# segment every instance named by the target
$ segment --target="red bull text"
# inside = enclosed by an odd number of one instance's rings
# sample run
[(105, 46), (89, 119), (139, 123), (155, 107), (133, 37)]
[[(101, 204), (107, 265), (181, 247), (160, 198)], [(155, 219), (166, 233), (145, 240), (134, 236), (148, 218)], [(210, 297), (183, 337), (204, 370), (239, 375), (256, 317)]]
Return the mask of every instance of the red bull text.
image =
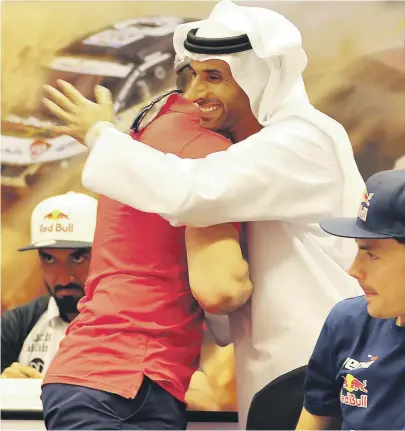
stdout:
[(368, 396), (366, 395), (361, 395), (360, 398), (356, 398), (355, 394), (349, 393), (345, 395), (341, 391), (340, 398), (340, 402), (343, 404), (355, 407), (366, 408), (367, 408)]

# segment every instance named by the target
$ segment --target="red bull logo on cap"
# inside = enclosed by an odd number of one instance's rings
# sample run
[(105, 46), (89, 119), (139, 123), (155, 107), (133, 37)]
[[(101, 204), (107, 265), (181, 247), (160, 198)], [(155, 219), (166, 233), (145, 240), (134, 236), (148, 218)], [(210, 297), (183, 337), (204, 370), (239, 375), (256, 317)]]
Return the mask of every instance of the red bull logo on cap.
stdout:
[(363, 193), (361, 204), (365, 203), (368, 208), (370, 206), (370, 202), (372, 198), (374, 195), (374, 193), (368, 193), (367, 188)]
[(50, 225), (40, 225), (40, 232), (53, 232), (55, 229), (55, 232), (73, 232), (73, 223), (65, 224), (67, 223), (59, 223), (62, 221), (68, 221), (69, 219), (68, 214), (64, 213), (56, 209), (49, 213), (44, 216), (44, 220), (53, 222), (57, 222)]
[(370, 204), (370, 202), (374, 195), (374, 193), (368, 193), (367, 188), (363, 193), (358, 213), (358, 217), (365, 222), (367, 218), (368, 211)]
[(67, 220), (69, 219), (68, 215), (56, 209), (51, 212), (45, 215), (44, 218), (46, 220), (53, 220), (53, 221), (65, 219)]

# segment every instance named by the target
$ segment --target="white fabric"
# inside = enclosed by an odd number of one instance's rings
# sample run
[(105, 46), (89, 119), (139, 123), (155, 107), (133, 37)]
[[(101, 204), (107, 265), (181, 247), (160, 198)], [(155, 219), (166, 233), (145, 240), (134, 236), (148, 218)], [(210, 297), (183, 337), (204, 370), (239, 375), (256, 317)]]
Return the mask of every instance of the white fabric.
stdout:
[[(274, 124), (292, 116), (298, 117), (310, 122), (330, 136), (335, 139), (338, 156), (342, 161), (351, 156), (352, 150), (345, 131), (328, 117), (313, 109), (309, 101), (301, 75), (307, 64), (307, 57), (302, 47), (302, 40), (300, 32), (293, 24), (280, 14), (269, 9), (236, 5), (230, 0), (222, 0), (215, 6), (208, 19), (179, 25), (174, 34), (174, 46), (177, 56), (182, 57), (186, 56), (201, 61), (216, 58), (227, 62), (236, 81), (249, 97), (252, 110), (259, 122), (264, 126)], [(253, 50), (231, 55), (204, 55), (191, 53), (184, 48), (184, 42), (190, 29), (199, 28), (196, 35), (200, 37), (217, 38), (248, 34)], [(352, 187), (353, 181), (359, 182), (359, 175), (352, 159), (350, 166), (342, 165), (346, 175), (346, 188)], [(354, 200), (357, 204), (357, 195)]]
[(44, 376), (59, 347), (60, 341), (64, 338), (66, 329), (68, 325), (60, 316), (58, 307), (54, 298), (50, 297), (48, 308), (36, 323), (24, 342), (23, 346), (19, 355), (18, 362), (24, 365), (30, 366), (36, 369)]
[[(341, 125), (310, 106), (301, 78), (306, 59), (301, 47), (301, 37), (293, 25), (276, 13), (262, 9), (237, 6), (226, 0), (216, 6), (209, 18), (217, 35), (223, 36), (248, 33), (255, 51), (246, 54), (220, 57), (230, 64), (235, 77), (248, 96), (259, 120), (265, 127), (258, 133), (222, 152), (197, 160), (183, 160), (174, 155), (164, 154), (138, 142), (109, 126), (103, 128), (94, 144), (83, 172), (83, 184), (90, 189), (143, 211), (160, 214), (174, 225), (206, 226), (232, 221), (248, 221), (248, 245), (250, 272), (254, 286), (253, 299), (230, 318), (235, 342), (240, 426), (244, 428), (250, 403), (255, 393), (277, 377), (307, 363), (323, 323), (331, 307), (341, 299), (362, 294), (358, 284), (344, 272), (355, 256), (355, 241), (336, 238), (323, 233), (318, 224), (324, 218), (344, 216), (355, 217), (364, 184), (356, 166), (348, 137)], [(269, 68), (268, 81), (256, 86), (256, 75), (252, 72), (238, 72), (251, 57), (248, 67), (259, 65), (258, 76), (263, 74), (263, 64)], [(194, 24), (184, 24), (175, 32), (175, 47), (178, 54), (182, 51), (181, 39)], [(201, 34), (208, 35), (208, 24), (201, 24)], [(263, 59), (262, 65), (254, 54)]]
[[(229, 64), (234, 78), (249, 97), (252, 109), (261, 124), (265, 125), (270, 123), (270, 116), (276, 109), (280, 109), (285, 98), (294, 86), (294, 90), (287, 103), (295, 112), (299, 104), (305, 105), (309, 103), (301, 77), (302, 72), (307, 64), (307, 57), (301, 45), (302, 41), (300, 33), (296, 27), (284, 17), (276, 12), (268, 9), (238, 6), (229, 0), (223, 0), (215, 6), (208, 19), (179, 25), (174, 34), (174, 46), (177, 56), (182, 57), (187, 56), (195, 60), (221, 59)], [(196, 35), (200, 37), (217, 38), (247, 34), (254, 50), (230, 55), (204, 55), (191, 53), (184, 48), (184, 42), (189, 30), (199, 28)]]
[(401, 170), (405, 169), (405, 156), (403, 156), (396, 160), (396, 161), (393, 169), (397, 170)]
[(224, 347), (232, 343), (231, 331), (230, 326), (229, 317), (224, 315), (215, 315), (205, 312), (205, 318), (208, 329), (216, 344), (221, 347)]

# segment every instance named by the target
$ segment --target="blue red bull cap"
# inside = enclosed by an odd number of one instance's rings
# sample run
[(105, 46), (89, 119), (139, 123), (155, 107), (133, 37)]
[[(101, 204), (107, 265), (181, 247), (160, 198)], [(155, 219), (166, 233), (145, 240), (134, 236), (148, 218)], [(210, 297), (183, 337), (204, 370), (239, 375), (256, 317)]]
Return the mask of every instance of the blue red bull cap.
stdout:
[(405, 238), (405, 170), (390, 170), (377, 173), (370, 177), (366, 184), (366, 188), (362, 196), (357, 218), (335, 218), (322, 221), (320, 225), (323, 230), (332, 235), (341, 237), (363, 239), (383, 239), (396, 238), (401, 239)]

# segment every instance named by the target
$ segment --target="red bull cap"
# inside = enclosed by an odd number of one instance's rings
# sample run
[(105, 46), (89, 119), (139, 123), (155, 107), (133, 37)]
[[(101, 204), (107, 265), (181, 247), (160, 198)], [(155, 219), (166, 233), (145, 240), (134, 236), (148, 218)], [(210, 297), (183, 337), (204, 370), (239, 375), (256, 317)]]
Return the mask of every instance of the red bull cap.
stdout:
[(19, 251), (23, 251), (44, 248), (62, 248), (66, 249), (87, 248), (91, 247), (93, 242), (96, 223), (97, 207), (97, 200), (85, 194), (72, 192), (68, 192), (67, 194), (51, 197), (39, 203), (35, 208), (32, 214), (31, 221), (31, 244), (19, 249)]
[(392, 238), (405, 239), (405, 170), (390, 170), (380, 172), (370, 177), (366, 184), (366, 189), (362, 195), (357, 218), (335, 218), (322, 221), (320, 224), (323, 230), (332, 235), (341, 237), (363, 239), (387, 239)]

